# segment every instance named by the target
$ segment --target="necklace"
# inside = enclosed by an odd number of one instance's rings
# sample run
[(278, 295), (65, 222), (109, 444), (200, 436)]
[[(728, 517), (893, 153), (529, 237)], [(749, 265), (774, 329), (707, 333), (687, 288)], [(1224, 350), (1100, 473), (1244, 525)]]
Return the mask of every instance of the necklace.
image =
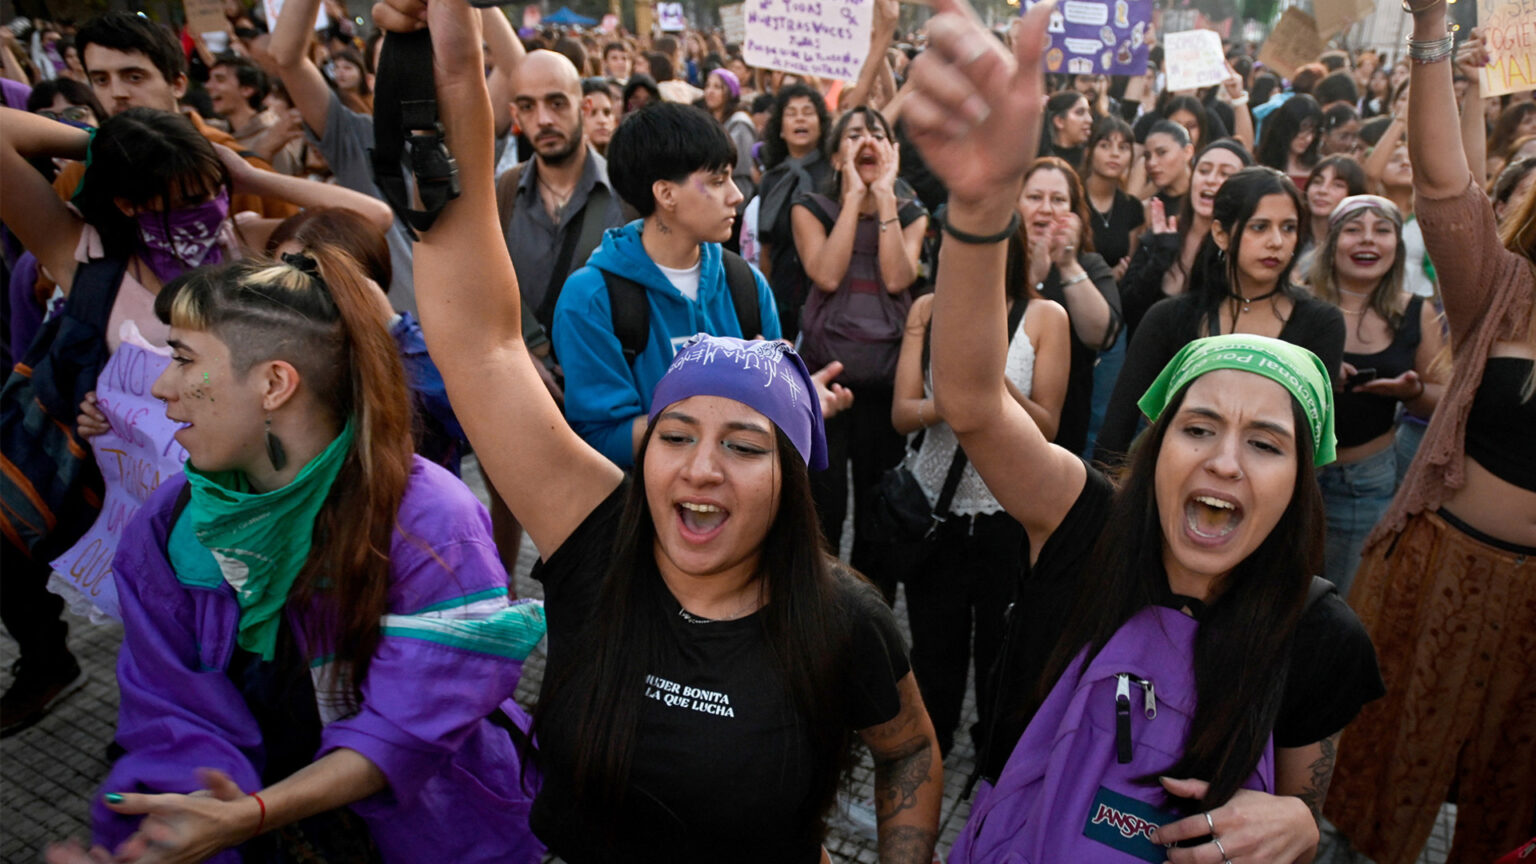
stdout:
[(1234, 300), (1234, 309), (1236, 310), (1238, 303), (1242, 303), (1240, 313), (1235, 313), (1234, 317), (1238, 314), (1250, 312), (1252, 303), (1268, 299), (1276, 295), (1281, 290), (1278, 285), (1266, 293), (1253, 297), (1246, 297), (1239, 293), (1235, 292), (1229, 291), (1229, 296)]
[(561, 221), (565, 209), (575, 191), (575, 184), (562, 195), (540, 175), (537, 181), (549, 194), (555, 200), (553, 218), (556, 223)]
[(1341, 294), (1357, 297), (1369, 297), (1374, 291), (1354, 291), (1341, 286), (1337, 288)]

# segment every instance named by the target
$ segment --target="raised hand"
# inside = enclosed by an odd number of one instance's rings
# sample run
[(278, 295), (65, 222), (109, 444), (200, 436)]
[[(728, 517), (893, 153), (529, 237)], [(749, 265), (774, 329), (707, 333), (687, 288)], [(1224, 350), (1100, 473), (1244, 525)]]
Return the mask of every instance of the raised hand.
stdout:
[(1068, 213), (1058, 217), (1051, 232), (1050, 241), (1050, 262), (1059, 268), (1065, 268), (1076, 260), (1078, 243), (1083, 233), (1082, 222), (1076, 214)]
[(877, 194), (894, 196), (894, 186), (899, 170), (899, 154), (893, 142), (883, 139), (877, 139), (874, 146), (878, 155), (880, 170), (880, 174), (870, 186), (871, 191)]
[(1162, 199), (1154, 196), (1149, 204), (1150, 230), (1155, 234), (1172, 234), (1177, 233), (1177, 218), (1166, 214), (1166, 208)]
[(1037, 148), (1044, 91), (1041, 58), (1053, 2), (1040, 3), (1025, 14), (1011, 55), (981, 24), (966, 0), (935, 0), (936, 15), (928, 24), (929, 48), (913, 63), (902, 114), (912, 138), (930, 167), (948, 187), (952, 202), (993, 202), (1007, 198), (1010, 209), (1026, 166), (1032, 161)]
[(857, 203), (869, 189), (858, 173), (856, 161), (860, 143), (851, 138), (847, 138), (840, 144), (838, 152), (838, 164), (841, 180), (841, 198), (845, 207)]

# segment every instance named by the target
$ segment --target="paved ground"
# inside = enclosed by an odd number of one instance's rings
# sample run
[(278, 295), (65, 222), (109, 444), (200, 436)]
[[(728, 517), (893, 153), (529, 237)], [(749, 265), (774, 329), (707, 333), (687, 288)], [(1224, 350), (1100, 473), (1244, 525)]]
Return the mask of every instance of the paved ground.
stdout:
[[(108, 769), (105, 752), (114, 728), (118, 699), (114, 676), (115, 660), (122, 629), (117, 625), (96, 626), (71, 618), (71, 648), (89, 676), (89, 683), (39, 724), (0, 743), (0, 863), (9, 864), (38, 861), (47, 843), (71, 835), (88, 836), (88, 800), (97, 790)], [(943, 856), (964, 824), (970, 805), (958, 797), (974, 765), (974, 753), (965, 734), (960, 734), (946, 765), (946, 784), (939, 852)], [(835, 862), (876, 862), (872, 811), (855, 803), (838, 816), (826, 844)], [(1449, 847), (1456, 810), (1448, 804), (1418, 864), (1443, 864)], [(530, 704), (543, 675), (542, 649), (529, 658), (518, 693), (519, 702)], [(516, 575), (520, 597), (540, 596), (539, 586), (526, 577), (534, 559), (531, 543), (524, 543)], [(848, 801), (870, 801), (872, 773), (867, 756), (855, 770)], [(1362, 860), (1327, 842), (1319, 864), (1361, 864)], [(15, 642), (0, 635), (0, 670), (8, 670), (16, 655)], [(466, 478), (484, 500), (484, 484), (471, 464)], [(968, 701), (960, 729), (968, 728), (974, 719), (974, 705)], [(905, 599), (897, 601), (897, 616), (905, 628)], [(6, 671), (0, 685), (9, 686), (10, 676)]]

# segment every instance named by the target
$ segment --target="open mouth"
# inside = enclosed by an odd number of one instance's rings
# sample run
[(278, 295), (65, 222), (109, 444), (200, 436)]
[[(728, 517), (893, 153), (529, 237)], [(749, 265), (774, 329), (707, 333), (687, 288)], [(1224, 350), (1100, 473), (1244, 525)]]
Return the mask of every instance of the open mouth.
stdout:
[(1366, 267), (1371, 266), (1379, 262), (1382, 258), (1379, 254), (1372, 252), (1358, 252), (1349, 256), (1351, 261), (1359, 266)]
[(1224, 542), (1236, 529), (1244, 517), (1241, 506), (1235, 500), (1210, 494), (1196, 494), (1187, 501), (1185, 507), (1186, 530), (1190, 538), (1203, 545), (1214, 545)]
[(710, 540), (720, 532), (730, 515), (726, 509), (714, 504), (695, 502), (679, 502), (676, 506), (682, 535), (688, 542), (701, 543)]

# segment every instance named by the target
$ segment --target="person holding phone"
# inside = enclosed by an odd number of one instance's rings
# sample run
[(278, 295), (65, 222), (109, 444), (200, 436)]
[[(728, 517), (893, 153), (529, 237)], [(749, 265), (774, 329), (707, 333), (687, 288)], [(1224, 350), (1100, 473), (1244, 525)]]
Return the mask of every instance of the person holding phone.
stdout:
[(1434, 305), (1404, 291), (1405, 255), (1401, 254), (1402, 214), (1390, 200), (1372, 195), (1345, 197), (1332, 211), (1309, 280), (1318, 297), (1338, 307), (1345, 317), (1346, 331), (1342, 368), (1343, 387), (1336, 395), (1339, 446), (1337, 462), (1318, 470), (1318, 477), (1329, 517), (1324, 575), (1347, 597), (1364, 540), (1396, 494), (1398, 473), (1394, 431), (1400, 405), (1417, 416), (1430, 416), (1444, 388), (1443, 375), (1434, 360), (1443, 347), (1442, 328)]

